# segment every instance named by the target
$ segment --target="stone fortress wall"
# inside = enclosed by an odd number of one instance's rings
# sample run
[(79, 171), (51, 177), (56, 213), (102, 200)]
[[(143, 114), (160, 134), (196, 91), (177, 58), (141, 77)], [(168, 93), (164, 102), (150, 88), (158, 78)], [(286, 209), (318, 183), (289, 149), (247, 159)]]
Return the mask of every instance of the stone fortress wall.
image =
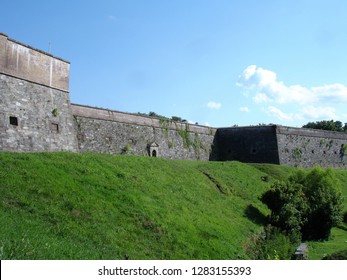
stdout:
[(109, 110), (73, 104), (72, 109), (76, 124), (76, 129), (79, 149), (81, 152), (88, 151), (117, 154), (131, 154), (153, 156), (174, 159), (194, 159), (209, 160), (212, 150), (212, 146), (216, 129), (212, 128), (165, 120)]
[(347, 134), (343, 133), (310, 129), (305, 129), (277, 126), (277, 136), (279, 159), (279, 164), (293, 166), (311, 167), (315, 165), (319, 165), (323, 167), (346, 168), (347, 166)]
[(268, 163), (308, 167), (316, 165), (346, 168), (347, 158), (347, 134), (324, 131), (276, 126), (264, 126), (213, 128), (134, 114), (74, 104), (70, 104), (69, 91), (69, 62), (11, 39), (7, 35), (0, 33), (0, 151), (73, 151), (118, 154), (130, 154), (178, 159), (205, 160), (238, 160), (244, 162)]
[(242, 162), (259, 163), (268, 163), (285, 165), (290, 166), (311, 167), (317, 165), (324, 167), (347, 168), (347, 133), (288, 127), (276, 125), (268, 126), (254, 126), (244, 127), (222, 128), (217, 129), (216, 138), (215, 142), (218, 150), (218, 160), (237, 160)]
[(69, 62), (30, 47), (9, 38), (5, 35), (0, 33), (0, 150), (17, 151), (77, 151), (75, 130), (71, 110), (69, 92)]

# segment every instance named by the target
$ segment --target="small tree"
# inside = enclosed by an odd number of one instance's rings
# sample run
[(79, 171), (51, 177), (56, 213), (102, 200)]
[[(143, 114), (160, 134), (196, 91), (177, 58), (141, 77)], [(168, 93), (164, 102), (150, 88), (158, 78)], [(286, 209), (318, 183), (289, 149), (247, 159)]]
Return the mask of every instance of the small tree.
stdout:
[[(262, 202), (266, 204), (269, 208), (271, 210), (271, 214), (269, 218), (269, 223), (274, 226), (278, 227), (285, 231), (287, 234), (291, 234), (293, 236), (297, 236), (300, 240), (300, 232), (302, 227), (306, 221), (307, 203), (304, 193), (300, 184), (289, 182), (275, 182), (272, 186), (270, 190), (264, 193), (261, 198)], [(298, 240), (293, 240), (294, 242)]]
[(266, 192), (262, 195), (261, 200), (271, 209), (270, 224), (280, 228), (288, 233), (301, 232), (303, 239), (324, 239), (328, 238), (332, 227), (338, 225), (342, 220), (342, 195), (338, 188), (339, 186), (338, 181), (335, 177), (331, 169), (324, 170), (317, 167), (307, 173), (301, 170), (299, 171), (286, 182), (277, 182)]
[(331, 228), (340, 224), (342, 221), (343, 202), (342, 195), (339, 189), (339, 182), (331, 169), (324, 170), (317, 167), (308, 173), (303, 183), (304, 189), (308, 203), (308, 214), (307, 212), (308, 219), (302, 229), (302, 234), (305, 239), (327, 239), (330, 234)]

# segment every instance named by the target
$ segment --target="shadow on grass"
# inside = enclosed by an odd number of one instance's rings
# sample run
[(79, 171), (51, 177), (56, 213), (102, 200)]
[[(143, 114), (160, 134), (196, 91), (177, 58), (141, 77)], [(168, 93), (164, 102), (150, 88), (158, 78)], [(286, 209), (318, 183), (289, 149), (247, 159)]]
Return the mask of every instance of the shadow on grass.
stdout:
[(249, 220), (258, 225), (265, 225), (267, 222), (267, 218), (263, 213), (259, 211), (260, 210), (251, 204), (249, 205), (248, 205), (244, 212), (244, 214)]
[(336, 227), (345, 231), (347, 231), (347, 224), (345, 223), (342, 224), (338, 226)]
[(336, 252), (324, 257), (323, 260), (347, 260), (347, 250), (344, 250)]

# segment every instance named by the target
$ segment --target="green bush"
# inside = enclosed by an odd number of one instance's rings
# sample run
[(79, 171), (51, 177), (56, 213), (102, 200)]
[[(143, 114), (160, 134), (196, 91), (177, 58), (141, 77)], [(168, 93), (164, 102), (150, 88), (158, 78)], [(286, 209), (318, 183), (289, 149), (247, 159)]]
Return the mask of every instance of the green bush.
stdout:
[(258, 232), (252, 236), (249, 245), (247, 249), (247, 253), (251, 259), (260, 260), (282, 260), (291, 259), (294, 252), (295, 252), (296, 244), (293, 244), (289, 236), (278, 228), (268, 225), (262, 231)]
[(317, 167), (308, 172), (300, 170), (289, 178), (287, 182), (275, 182), (270, 189), (262, 195), (261, 200), (268, 206), (271, 211), (270, 220), (271, 224), (280, 228), (286, 232), (301, 232), (303, 239), (308, 240), (312, 240), (327, 239), (330, 234), (331, 228), (340, 224), (342, 220), (342, 213), (343, 201), (338, 182), (332, 170), (330, 169), (324, 170), (321, 168)]
[(306, 220), (305, 216), (307, 211), (307, 202), (301, 185), (289, 182), (275, 182), (270, 189), (262, 195), (261, 200), (264, 203), (270, 208), (271, 212), (269, 219), (269, 223), (275, 226), (280, 228), (288, 233), (294, 232), (299, 233)]
[(342, 195), (339, 189), (339, 183), (332, 170), (332, 169), (324, 170), (318, 167), (309, 172), (302, 183), (304, 187), (304, 191), (307, 198), (308, 204), (307, 220), (302, 229), (303, 238), (309, 240), (328, 239), (330, 234), (331, 228), (340, 224), (342, 221), (343, 200)]

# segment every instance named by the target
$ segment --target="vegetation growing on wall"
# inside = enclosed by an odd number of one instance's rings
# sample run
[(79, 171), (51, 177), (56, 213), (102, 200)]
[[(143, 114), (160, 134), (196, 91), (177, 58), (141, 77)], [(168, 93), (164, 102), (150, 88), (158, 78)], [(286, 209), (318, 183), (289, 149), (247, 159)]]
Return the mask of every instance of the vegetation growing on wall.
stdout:
[(198, 133), (195, 133), (194, 140), (192, 143), (192, 145), (194, 149), (194, 151), (198, 159), (201, 157), (200, 152), (203, 151), (206, 153), (208, 153), (209, 152), (205, 145), (201, 140)]
[(295, 148), (292, 152), (292, 157), (297, 161), (299, 161), (302, 157), (302, 150), (299, 148)]
[(81, 121), (78, 117), (74, 115), (73, 117), (75, 121), (75, 123), (77, 126), (78, 132), (80, 132), (81, 126)]
[(170, 125), (171, 124), (171, 120), (163, 117), (160, 117), (159, 120), (160, 126), (162, 130), (163, 134), (166, 138), (168, 138)]
[(172, 138), (172, 140), (168, 140), (168, 148), (170, 148), (170, 149), (175, 147), (175, 142)]
[(182, 139), (184, 148), (188, 149), (191, 147), (193, 148), (197, 159), (200, 159), (201, 155), (201, 150), (206, 151), (204, 152), (208, 153), (208, 150), (200, 138), (198, 133), (195, 133), (193, 139), (191, 138), (191, 134), (188, 123), (184, 124), (184, 129), (179, 128), (177, 124), (176, 125), (176, 129), (178, 133)]
[(334, 142), (335, 141), (331, 140), (326, 144), (326, 148), (328, 148), (330, 150), (333, 145)]
[(347, 144), (342, 144), (341, 148), (343, 156), (344, 155), (346, 155), (347, 151)]
[(122, 149), (122, 154), (128, 154), (130, 152), (131, 148), (131, 144), (129, 143), (125, 145)]
[(59, 115), (59, 111), (58, 108), (54, 108), (52, 111), (52, 115), (55, 117), (57, 117)]
[(176, 129), (178, 133), (182, 139), (184, 148), (188, 149), (192, 144), (192, 140), (190, 138), (189, 124), (185, 124), (184, 127), (184, 129), (179, 128), (177, 124), (178, 123), (175, 123), (176, 127)]
[(152, 112), (146, 113), (142, 113), (138, 112), (137, 114), (143, 116), (156, 118), (160, 120), (161, 121), (167, 121), (178, 122), (187, 123), (187, 120), (183, 119), (182, 118), (177, 116), (173, 116), (170, 118), (164, 116), (151, 111)]

